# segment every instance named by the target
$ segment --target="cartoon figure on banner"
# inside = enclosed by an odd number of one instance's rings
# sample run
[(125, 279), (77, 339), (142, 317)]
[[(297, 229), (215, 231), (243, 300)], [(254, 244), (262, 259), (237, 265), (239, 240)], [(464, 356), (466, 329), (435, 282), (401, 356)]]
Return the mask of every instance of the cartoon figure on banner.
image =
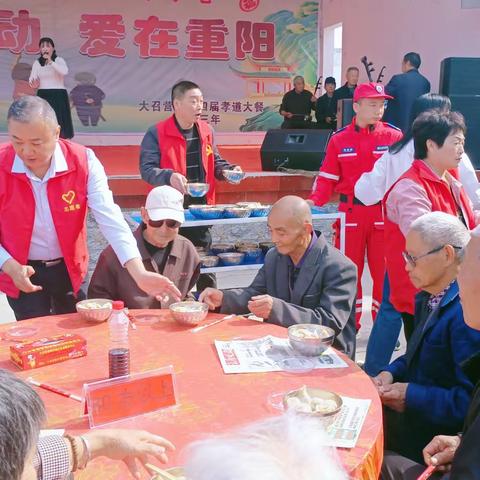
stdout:
[(103, 101), (105, 98), (105, 94), (100, 88), (96, 86), (96, 78), (94, 74), (89, 72), (78, 72), (74, 78), (77, 84), (70, 92), (70, 100), (71, 108), (75, 107), (79, 119), (84, 126), (97, 126), (99, 119), (106, 120), (102, 113)]
[(254, 10), (259, 6), (260, 2), (260, 0), (239, 0), (239, 6), (242, 11), (246, 12), (250, 12)]
[(12, 96), (15, 101), (22, 96), (27, 95), (36, 95), (36, 89), (30, 86), (29, 79), (32, 67), (30, 64), (26, 63), (20, 62), (21, 58), (21, 54), (17, 55), (14, 63), (12, 66), (11, 77), (14, 82), (14, 87)]

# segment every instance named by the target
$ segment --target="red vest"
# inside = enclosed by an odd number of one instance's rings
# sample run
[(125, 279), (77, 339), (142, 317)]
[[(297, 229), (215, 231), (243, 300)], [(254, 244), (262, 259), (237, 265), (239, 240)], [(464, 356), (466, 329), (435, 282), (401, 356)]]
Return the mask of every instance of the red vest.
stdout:
[[(86, 274), (88, 266), (88, 253), (86, 238), (87, 191), (88, 167), (85, 147), (65, 140), (58, 140), (66, 160), (68, 168), (65, 172), (60, 172), (47, 181), (47, 196), (59, 243), (72, 284), (74, 293), (77, 293)], [(30, 180), (24, 173), (11, 173), (15, 152), (11, 144), (2, 144), (0, 148), (0, 242), (13, 258), (23, 265), (27, 263), (35, 215), (35, 201)], [(0, 290), (12, 297), (18, 298), (19, 292), (8, 275), (0, 272)]]
[[(187, 172), (186, 159), (186, 141), (176, 125), (174, 115), (157, 124), (158, 139), (160, 148), (160, 168), (165, 169), (170, 169), (185, 176)], [(199, 120), (196, 124), (200, 140), (201, 158), (206, 177), (206, 181), (210, 186), (207, 196), (207, 204), (215, 204), (215, 164), (213, 148), (213, 137), (212, 132), (207, 123)]]
[[(398, 312), (414, 313), (414, 298), (418, 290), (413, 286), (405, 269), (405, 261), (402, 255), (406, 245), (405, 238), (397, 224), (389, 220), (387, 213), (385, 212), (384, 219), (385, 223), (386, 259), (386, 264), (390, 285), (390, 300)], [(384, 207), (391, 191), (400, 180), (409, 179), (421, 186), (427, 194), (432, 206), (432, 211), (440, 211), (457, 216), (457, 204), (448, 185), (434, 174), (422, 160), (415, 160), (410, 169), (405, 172), (386, 194), (384, 198)], [(475, 224), (474, 214), (468, 197), (462, 187), (460, 195), (461, 208), (469, 229), (474, 228)], [(458, 177), (457, 173), (452, 171), (452, 176)]]

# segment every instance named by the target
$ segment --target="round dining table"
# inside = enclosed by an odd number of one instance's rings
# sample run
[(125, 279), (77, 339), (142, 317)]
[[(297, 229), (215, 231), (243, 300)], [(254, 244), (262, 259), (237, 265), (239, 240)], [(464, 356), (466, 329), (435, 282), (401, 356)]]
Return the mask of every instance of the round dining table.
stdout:
[[(280, 414), (272, 405), (272, 394), (286, 392), (306, 386), (333, 391), (344, 396), (371, 400), (370, 408), (355, 448), (337, 450), (341, 461), (352, 479), (374, 480), (378, 478), (383, 457), (382, 406), (375, 387), (367, 375), (351, 360), (341, 354), (349, 368), (317, 369), (304, 373), (273, 372), (263, 373), (225, 374), (220, 363), (214, 343), (215, 340), (230, 340), (234, 338), (257, 338), (269, 335), (286, 338), (287, 330), (280, 326), (248, 320), (241, 317), (230, 318), (197, 332), (176, 323), (168, 310), (131, 310), (132, 318), (139, 318), (143, 314), (155, 317), (156, 322), (148, 325), (137, 325), (129, 330), (131, 374), (155, 370), (169, 365), (173, 366), (177, 391), (177, 406), (124, 420), (114, 426), (121, 428), (140, 428), (163, 436), (176, 444), (176, 451), (169, 454), (169, 464), (166, 468), (181, 465), (184, 458), (183, 449), (191, 442), (208, 436), (227, 432), (244, 425)], [(64, 333), (76, 333), (87, 340), (87, 356), (31, 370), (21, 370), (10, 361), (10, 347), (12, 343), (5, 334), (15, 323), (0, 325), (0, 367), (13, 371), (21, 378), (33, 377), (37, 381), (61, 388), (77, 395), (83, 395), (83, 384), (108, 379), (109, 332), (107, 323), (92, 323), (85, 321), (77, 313), (31, 319), (15, 324), (36, 329), (33, 339)], [(82, 403), (42, 389), (37, 389), (45, 404), (48, 416), (46, 428), (63, 429), (73, 434), (79, 434), (89, 429), (88, 417), (84, 415)], [(91, 461), (86, 469), (75, 474), (75, 478), (83, 480), (98, 479), (106, 480), (130, 478), (123, 463), (102, 457)], [(218, 314), (209, 314), (204, 324), (224, 317)]]

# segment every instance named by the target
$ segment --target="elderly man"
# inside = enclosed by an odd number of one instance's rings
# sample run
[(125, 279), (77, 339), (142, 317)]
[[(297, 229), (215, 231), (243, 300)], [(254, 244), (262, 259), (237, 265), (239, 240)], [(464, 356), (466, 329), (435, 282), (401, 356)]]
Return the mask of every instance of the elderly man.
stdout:
[(334, 346), (352, 358), (355, 354), (355, 331), (354, 308), (356, 289), (356, 269), (353, 263), (336, 249), (328, 244), (321, 235), (317, 237), (313, 229), (311, 212), (307, 203), (298, 196), (285, 196), (274, 204), (268, 218), (268, 225), (275, 247), (267, 253), (264, 265), (248, 288), (227, 290), (206, 289), (199, 298), (213, 309), (220, 307), (223, 313), (245, 313), (250, 312), (266, 321), (287, 327), (299, 323), (312, 323), (325, 325), (334, 329), (336, 334)]
[(102, 231), (114, 249), (122, 265), (127, 269), (139, 288), (152, 295), (167, 295), (180, 298), (180, 293), (171, 281), (157, 273), (145, 271), (135, 240), (118, 207), (114, 203), (102, 165), (90, 149), (59, 138), (60, 129), (54, 112), (47, 102), (38, 97), (23, 96), (10, 106), (7, 117), (9, 135), (12, 142), (0, 146), (0, 269), (0, 291), (6, 292), (8, 301), (18, 320), (55, 313), (74, 312), (76, 300), (86, 297), (80, 288), (87, 272), (88, 254), (86, 239), (86, 221), (87, 208), (91, 209)]
[(415, 286), (422, 291), (416, 296), (415, 330), (408, 344), (406, 353), (395, 361), (374, 379), (384, 405), (386, 441), (386, 448), (418, 462), (422, 460), (422, 449), (432, 437), (438, 434), (453, 434), (460, 431), (467, 411), (474, 384), (461, 369), (461, 364), (480, 350), (480, 333), (465, 324), (456, 280), (464, 250), (470, 238), (469, 232), (460, 220), (452, 215), (442, 212), (433, 212), (422, 216), (413, 222), (406, 238), (406, 249), (404, 256), (409, 277)]
[[(142, 141), (140, 156), (140, 170), (142, 178), (152, 186), (170, 185), (185, 195), (187, 182), (194, 183), (208, 183), (210, 188), (205, 197), (197, 198), (185, 197), (185, 206), (192, 204), (202, 203), (215, 204), (215, 180), (225, 180), (224, 171), (232, 169), (242, 171), (240, 167), (233, 165), (221, 158), (214, 141), (213, 131), (209, 124), (201, 120), (204, 101), (202, 92), (197, 84), (189, 81), (181, 81), (173, 86), (171, 95), (174, 112), (169, 118), (149, 128)], [(180, 233), (191, 241), (195, 246), (209, 248), (211, 244), (210, 226), (201, 226), (181, 230)], [(215, 286), (215, 277), (210, 274), (202, 274), (197, 285), (199, 291), (208, 286)]]
[[(145, 207), (141, 208), (142, 223), (134, 235), (146, 270), (161, 274), (172, 281), (180, 291), (182, 298), (186, 298), (195, 284), (200, 272), (200, 261), (197, 251), (190, 241), (178, 234), (179, 227), (185, 221), (183, 206), (183, 195), (170, 186), (162, 186), (152, 189), (147, 197)], [(88, 298), (97, 298), (122, 299), (128, 308), (162, 308), (162, 302), (138, 288), (131, 276), (122, 266), (116, 257), (110, 245), (101, 254), (91, 280), (88, 291)], [(166, 298), (164, 304), (172, 303)]]
[[(54, 435), (45, 437), (39, 440), (39, 431), (45, 420), (46, 416), (44, 404), (36, 392), (28, 385), (8, 371), (0, 369), (0, 453), (0, 479), (5, 480), (48, 480), (69, 478), (71, 472), (84, 469), (91, 460), (102, 455), (117, 460), (123, 460), (133, 478), (140, 478), (141, 473), (137, 465), (137, 460), (144, 464), (148, 454), (164, 463), (168, 461), (165, 451), (174, 449), (173, 445), (162, 437), (138, 430), (123, 430), (119, 429), (91, 431), (80, 436), (62, 436)], [(126, 469), (123, 478), (131, 478)]]
[(317, 99), (311, 92), (305, 89), (305, 79), (301, 76), (296, 76), (293, 80), (294, 88), (286, 93), (283, 97), (279, 112), (285, 118), (281, 126), (282, 129), (302, 129), (311, 127), (311, 111), (315, 109), (315, 103)]
[(327, 442), (325, 433), (314, 417), (287, 414), (279, 417), (274, 417), (243, 428), (239, 431), (205, 440), (193, 444), (187, 449), (185, 471), (187, 478), (195, 480), (345, 480), (349, 477), (338, 461), (338, 457), (333, 450), (324, 446)]

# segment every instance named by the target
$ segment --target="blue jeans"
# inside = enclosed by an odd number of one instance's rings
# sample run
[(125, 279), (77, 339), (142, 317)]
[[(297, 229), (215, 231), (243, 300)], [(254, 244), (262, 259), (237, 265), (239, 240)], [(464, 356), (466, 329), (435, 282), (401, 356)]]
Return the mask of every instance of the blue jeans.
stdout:
[(388, 366), (402, 327), (402, 319), (401, 315), (390, 302), (390, 288), (388, 276), (385, 273), (382, 301), (368, 341), (364, 369), (368, 375), (375, 376)]

